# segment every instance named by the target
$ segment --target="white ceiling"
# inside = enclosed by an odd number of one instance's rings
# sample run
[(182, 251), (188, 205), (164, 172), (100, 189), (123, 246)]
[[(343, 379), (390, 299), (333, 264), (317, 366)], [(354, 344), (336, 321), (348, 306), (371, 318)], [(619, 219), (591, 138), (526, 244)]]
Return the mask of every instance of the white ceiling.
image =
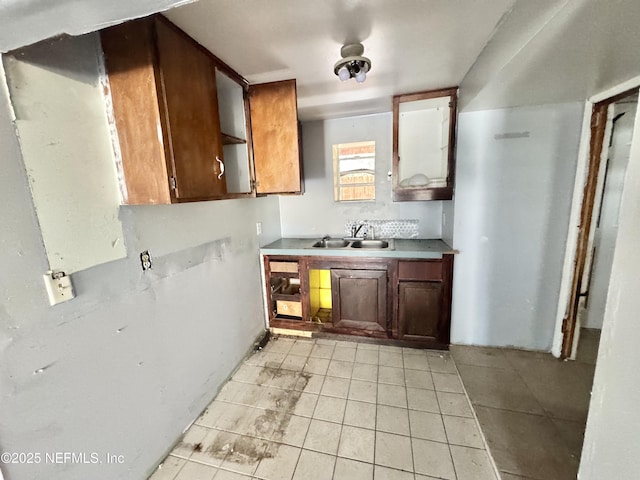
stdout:
[[(584, 100), (629, 79), (640, 76), (640, 0), (211, 0), (108, 0), (0, 0), (0, 51), (6, 51), (63, 33), (76, 34), (91, 32), (108, 25), (176, 7), (166, 12), (167, 16), (251, 82), (258, 82), (293, 78), (297, 80), (300, 118), (304, 120), (390, 111), (392, 95), (457, 85), (461, 86), (461, 110), (472, 110)], [(340, 82), (333, 73), (342, 43), (362, 41), (366, 56), (372, 59), (372, 69), (365, 83)]]
[[(492, 35), (502, 17), (512, 6), (515, 0), (400, 0), (335, 0), (331, 1), (251, 0), (224, 2), (217, 0), (201, 0), (167, 12), (166, 16), (253, 83), (293, 78), (297, 81), (299, 115), (302, 120), (387, 111), (391, 110), (391, 97), (395, 94), (413, 92), (459, 85)], [(343, 43), (361, 42), (365, 48), (364, 55), (372, 60), (372, 69), (365, 83), (358, 84), (353, 80), (341, 83), (332, 70), (335, 62), (340, 59), (340, 49)]]

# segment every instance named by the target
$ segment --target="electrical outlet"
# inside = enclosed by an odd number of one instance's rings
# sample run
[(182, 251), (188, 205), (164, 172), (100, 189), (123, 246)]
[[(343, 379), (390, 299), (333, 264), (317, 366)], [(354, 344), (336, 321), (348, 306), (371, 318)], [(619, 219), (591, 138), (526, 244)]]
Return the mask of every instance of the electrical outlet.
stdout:
[(262, 224), (261, 222), (257, 222), (256, 225), (256, 229), (257, 235), (261, 235), (262, 233)]
[(152, 265), (152, 261), (150, 253), (148, 250), (146, 250), (140, 253), (140, 259), (143, 272), (150, 269)]
[(68, 276), (63, 272), (57, 272), (49, 271), (43, 275), (49, 301), (51, 306), (58, 304), (76, 297), (73, 288), (70, 276)]

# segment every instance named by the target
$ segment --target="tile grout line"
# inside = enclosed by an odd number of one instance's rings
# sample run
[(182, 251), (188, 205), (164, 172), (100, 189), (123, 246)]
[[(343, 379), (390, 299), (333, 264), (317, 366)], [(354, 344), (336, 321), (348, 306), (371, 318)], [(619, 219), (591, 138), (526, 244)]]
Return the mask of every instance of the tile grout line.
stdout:
[[(306, 368), (307, 362), (310, 357), (310, 355), (313, 349), (313, 346), (309, 352), (309, 353), (306, 357), (307, 361), (306, 360), (304, 366), (301, 370), (293, 372), (297, 375), (298, 379), (295, 384), (297, 385), (300, 378), (303, 378), (304, 368)], [(304, 443), (308, 434), (309, 429), (307, 429), (307, 433), (305, 434), (305, 438), (302, 442), (302, 446), (300, 448), (300, 453), (296, 461), (296, 465), (294, 467), (291, 479), (292, 479), (298, 466), (300, 458), (302, 454)], [(261, 459), (253, 473), (250, 478), (256, 478), (256, 474), (261, 463), (263, 459)], [(271, 437), (268, 441), (271, 443), (278, 443), (283, 445), (287, 445), (287, 444), (279, 442), (272, 441), (271, 438), (273, 438), (273, 433)], [(289, 350), (285, 356), (285, 358), (281, 364), (282, 364), (295, 344), (296, 344), (297, 340), (296, 340)], [(301, 397), (304, 392), (304, 388), (300, 390)], [(286, 411), (279, 412), (284, 415), (288, 414)], [(320, 391), (324, 383), (324, 378), (320, 387)], [(314, 406), (314, 412), (317, 405), (317, 399), (316, 401), (316, 406)], [(312, 411), (310, 422), (313, 417), (313, 413)], [(312, 345), (315, 345), (315, 341), (314, 340)], [(281, 367), (277, 370), (283, 370)], [(291, 444), (290, 446), (294, 447)], [(286, 391), (288, 390), (282, 389)], [(293, 413), (290, 414), (293, 415)], [(293, 390), (296, 391), (298, 390)], [(318, 396), (319, 398), (319, 393)]]
[[(445, 435), (446, 440), (447, 448), (451, 462), (455, 478), (458, 479), (458, 475), (455, 463), (451, 449), (451, 444), (449, 439), (449, 435), (444, 421), (444, 416), (441, 409), (440, 400), (436, 390), (435, 381), (433, 381), (433, 375), (431, 375), (434, 385), (434, 389), (436, 400), (438, 406), (440, 417)], [(434, 373), (431, 369), (431, 363), (432, 362), (428, 361), (430, 373)], [(462, 385), (462, 381), (458, 372), (458, 376)]]
[[(407, 409), (406, 410), (407, 414), (407, 418), (409, 430), (409, 438), (411, 455), (412, 467), (412, 472), (415, 478), (416, 473), (415, 458), (413, 446), (413, 434), (411, 424), (411, 417), (409, 413), (408, 388), (406, 384), (406, 369), (405, 362), (404, 353), (403, 351), (402, 356), (403, 372), (404, 386), (406, 402)], [(429, 365), (428, 360), (427, 361), (427, 365)]]
[[(457, 365), (453, 356), (450, 353), (450, 358), (456, 371), (466, 399), (469, 406), (478, 430), (480, 434), (483, 444), (491, 465), (495, 476), (497, 480), (501, 480), (501, 476), (494, 458), (492, 454), (483, 431), (468, 393), (461, 376)], [(455, 463), (454, 466), (455, 469)]]
[[(312, 412), (309, 424), (300, 448), (300, 453), (296, 462), (292, 475), (291, 480), (295, 477), (295, 474), (300, 462), (300, 459), (304, 450), (304, 445), (310, 429), (312, 418), (313, 420), (313, 412)], [(299, 378), (303, 378), (302, 375), (303, 371), (298, 372)], [(319, 388), (321, 392), (324, 383), (324, 377), (322, 383)], [(314, 406), (314, 412), (317, 405), (317, 400), (316, 402), (316, 406)], [(303, 390), (300, 392), (304, 392), (304, 388)], [(313, 342), (315, 343), (315, 339)], [(306, 363), (305, 366), (306, 368)], [(319, 398), (319, 393), (318, 396)]]
[(565, 439), (562, 430), (558, 426), (554, 420), (559, 420), (566, 421), (568, 420), (556, 418), (551, 416), (551, 412), (546, 409), (539, 401), (537, 397), (533, 392), (529, 386), (525, 379), (521, 374), (520, 371), (510, 358), (502, 352), (502, 354), (513, 368), (516, 374), (524, 384), (527, 390), (538, 405), (541, 409), (543, 413), (541, 416), (546, 418), (551, 424), (553, 429), (555, 430), (569, 454), (573, 456), (571, 453), (571, 449)]

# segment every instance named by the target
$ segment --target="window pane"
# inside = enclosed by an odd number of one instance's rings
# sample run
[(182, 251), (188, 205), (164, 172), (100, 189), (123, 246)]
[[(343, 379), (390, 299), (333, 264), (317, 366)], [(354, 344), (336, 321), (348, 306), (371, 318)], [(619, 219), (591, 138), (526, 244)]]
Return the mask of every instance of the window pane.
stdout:
[(337, 144), (333, 146), (334, 180), (334, 200), (339, 201), (370, 201), (375, 199), (375, 141), (368, 141), (345, 144)]

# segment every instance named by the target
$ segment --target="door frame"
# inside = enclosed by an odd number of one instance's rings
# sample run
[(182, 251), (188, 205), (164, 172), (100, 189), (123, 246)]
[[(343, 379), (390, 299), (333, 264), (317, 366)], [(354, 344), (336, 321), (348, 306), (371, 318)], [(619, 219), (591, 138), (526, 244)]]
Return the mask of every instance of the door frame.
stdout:
[(578, 317), (580, 296), (584, 272), (593, 238), (592, 222), (594, 211), (594, 201), (601, 186), (599, 179), (603, 155), (607, 155), (607, 151), (603, 151), (603, 143), (610, 125), (607, 118), (610, 105), (623, 98), (638, 91), (640, 87), (640, 77), (637, 77), (595, 96), (585, 102), (584, 114), (570, 219), (557, 313), (555, 331), (551, 354), (562, 359), (575, 358), (579, 333)]

